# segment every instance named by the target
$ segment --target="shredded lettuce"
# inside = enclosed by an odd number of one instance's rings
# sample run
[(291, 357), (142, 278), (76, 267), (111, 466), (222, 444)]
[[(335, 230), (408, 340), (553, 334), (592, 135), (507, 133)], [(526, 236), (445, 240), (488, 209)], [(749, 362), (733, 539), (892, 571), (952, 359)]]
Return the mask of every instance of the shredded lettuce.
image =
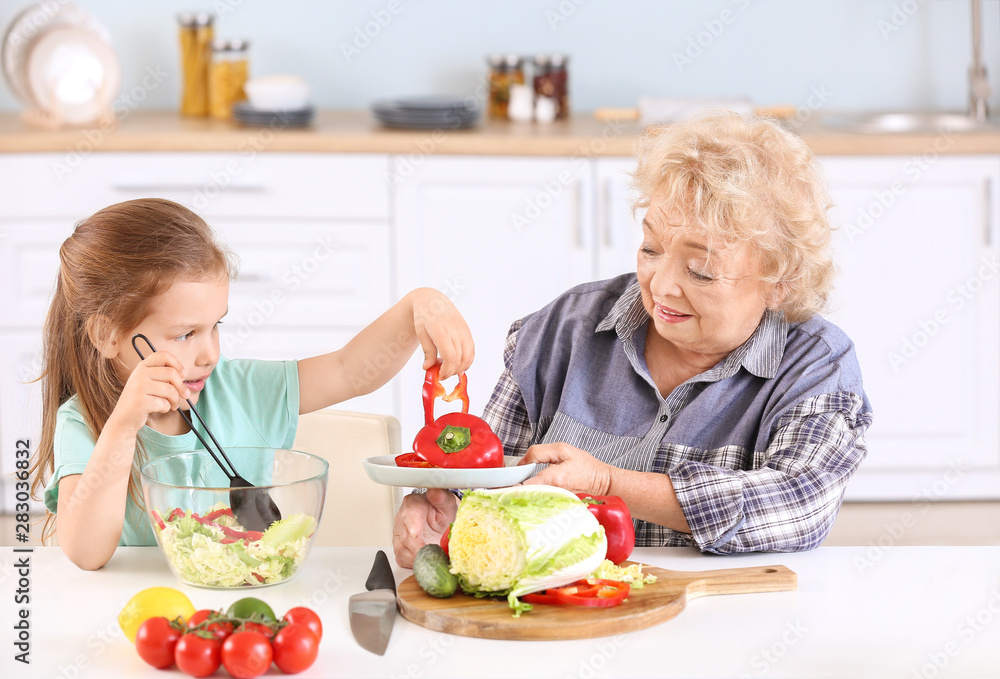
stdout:
[(452, 568), (465, 592), (477, 596), (506, 596), (515, 616), (531, 608), (517, 599), (521, 595), (567, 584), (588, 575), (595, 570), (606, 555), (607, 545), (604, 529), (582, 501), (569, 491), (551, 486), (532, 485), (469, 492), (464, 495), (450, 532), (449, 551)]
[[(296, 514), (273, 524), (259, 538), (233, 539), (220, 528), (202, 523), (189, 512), (169, 520), (169, 511), (161, 514), (165, 527), (161, 529), (156, 525), (159, 541), (168, 559), (181, 578), (187, 582), (212, 587), (231, 587), (277, 583), (293, 575), (307, 554), (308, 540), (317, 526), (315, 518), (302, 514)], [(211, 522), (239, 532), (244, 530), (233, 517), (222, 515)], [(213, 506), (210, 511), (225, 508), (224, 503)]]

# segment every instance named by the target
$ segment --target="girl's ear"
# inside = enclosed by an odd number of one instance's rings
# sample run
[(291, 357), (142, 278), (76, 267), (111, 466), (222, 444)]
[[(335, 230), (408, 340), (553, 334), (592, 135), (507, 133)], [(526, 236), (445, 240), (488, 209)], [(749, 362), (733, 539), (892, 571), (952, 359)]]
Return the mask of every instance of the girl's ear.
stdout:
[(121, 342), (114, 331), (108, 317), (102, 314), (95, 314), (87, 319), (86, 326), (88, 337), (93, 345), (105, 359), (114, 359), (120, 354)]

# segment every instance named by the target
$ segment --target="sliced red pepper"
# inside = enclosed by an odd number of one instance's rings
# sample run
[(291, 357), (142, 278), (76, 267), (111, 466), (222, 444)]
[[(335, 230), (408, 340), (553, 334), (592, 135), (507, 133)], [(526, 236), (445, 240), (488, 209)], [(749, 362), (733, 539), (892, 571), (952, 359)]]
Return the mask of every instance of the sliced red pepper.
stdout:
[(592, 607), (611, 607), (619, 605), (627, 598), (629, 591), (629, 584), (622, 582), (610, 580), (587, 578), (563, 587), (545, 591), (557, 600), (559, 604)]
[(549, 594), (547, 590), (543, 590), (543, 591), (526, 594), (520, 597), (520, 600), (526, 603), (531, 604), (556, 605), (560, 603), (553, 594)]
[(415, 453), (404, 453), (396, 456), (394, 460), (397, 467), (402, 467), (429, 468), (433, 466), (430, 463), (424, 460)]
[(151, 513), (160, 530), (165, 530), (166, 526), (164, 522), (159, 515), (155, 510), (151, 510)]
[(174, 508), (168, 515), (165, 520), (169, 522), (176, 518), (184, 518), (187, 513), (179, 508)]
[(253, 542), (262, 539), (263, 532), (257, 531), (246, 531), (246, 536), (245, 540), (248, 542)]
[(231, 508), (226, 507), (226, 508), (219, 509), (208, 513), (203, 518), (210, 521), (214, 521), (222, 516), (228, 516), (234, 518), (234, 514)]
[(634, 527), (629, 509), (623, 500), (616, 496), (596, 496), (586, 493), (577, 493), (578, 497), (583, 500), (605, 530), (608, 545), (606, 558), (616, 564), (620, 563), (628, 559), (634, 549), (635, 541)]
[(426, 373), (422, 393), (425, 418), (425, 425), (430, 425), (435, 421), (434, 412), (435, 401), (439, 397), (448, 402), (461, 399), (462, 403), (462, 413), (468, 413), (470, 404), (467, 388), (467, 377), (465, 373), (458, 374), (458, 383), (452, 392), (448, 393), (440, 380), (441, 363), (435, 363)]
[(220, 544), (230, 544), (238, 542), (242, 541), (241, 540), (237, 538), (226, 537), (219, 540)]

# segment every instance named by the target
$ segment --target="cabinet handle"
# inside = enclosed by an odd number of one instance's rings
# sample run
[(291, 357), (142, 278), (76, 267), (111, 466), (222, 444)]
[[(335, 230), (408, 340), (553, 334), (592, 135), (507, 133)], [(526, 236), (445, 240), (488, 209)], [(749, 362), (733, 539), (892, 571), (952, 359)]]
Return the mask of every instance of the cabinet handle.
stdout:
[(986, 247), (993, 247), (992, 211), (992, 177), (987, 177), (984, 183), (983, 208), (983, 225)]
[(584, 241), (583, 227), (581, 218), (582, 214), (581, 203), (581, 189), (579, 181), (574, 181), (570, 188), (571, 192), (570, 199), (571, 203), (572, 217), (576, 248), (581, 249), (585, 246)]
[(610, 179), (604, 178), (601, 185), (601, 199), (600, 212), (602, 240), (603, 244), (610, 249), (613, 245), (611, 207), (613, 202), (612, 189), (612, 185)]
[[(125, 181), (112, 183), (113, 191), (134, 193), (138, 192), (152, 194), (171, 192), (185, 192), (189, 193), (203, 191), (213, 183), (209, 182), (203, 184), (139, 182), (130, 182)], [(255, 184), (229, 184), (218, 187), (221, 191), (229, 191), (245, 193), (259, 193), (267, 190), (265, 185)]]

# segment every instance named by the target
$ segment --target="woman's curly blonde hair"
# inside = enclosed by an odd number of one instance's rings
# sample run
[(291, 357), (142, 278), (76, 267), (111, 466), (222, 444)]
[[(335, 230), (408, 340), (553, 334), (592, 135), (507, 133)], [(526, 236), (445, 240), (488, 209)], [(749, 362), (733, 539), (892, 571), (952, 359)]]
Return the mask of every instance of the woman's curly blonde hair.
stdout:
[(702, 229), (708, 241), (747, 247), (757, 257), (762, 280), (777, 286), (781, 302), (776, 306), (790, 322), (803, 321), (825, 309), (835, 271), (828, 252), (832, 230), (826, 214), (832, 205), (821, 168), (803, 140), (767, 118), (749, 118), (730, 112), (708, 114), (687, 122), (650, 127), (637, 144), (638, 167), (633, 175), (633, 187), (638, 197), (632, 206), (635, 211), (648, 208), (654, 197), (684, 214), (691, 225)]

